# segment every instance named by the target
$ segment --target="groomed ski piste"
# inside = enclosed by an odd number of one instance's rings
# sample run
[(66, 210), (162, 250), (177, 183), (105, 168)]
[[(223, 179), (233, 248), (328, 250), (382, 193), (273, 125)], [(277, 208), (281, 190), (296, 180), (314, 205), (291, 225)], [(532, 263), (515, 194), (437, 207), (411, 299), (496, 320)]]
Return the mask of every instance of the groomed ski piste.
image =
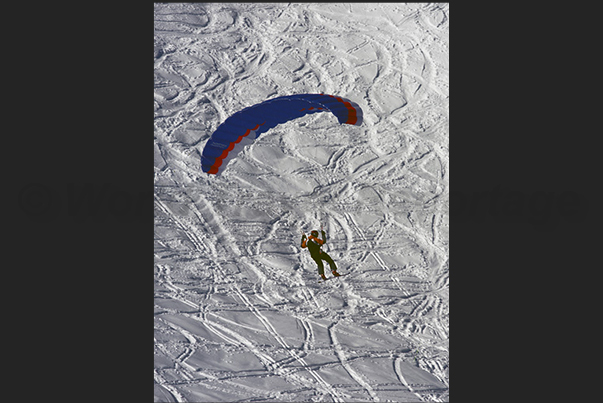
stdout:
[[(449, 167), (448, 4), (342, 3), (175, 3), (154, 5), (154, 127), (155, 198), (154, 333), (154, 396), (156, 402), (319, 401), (439, 402), (449, 400), (449, 252), (448, 243)], [(354, 100), (365, 112), (362, 126), (340, 125), (330, 113), (308, 115), (270, 129), (232, 159), (219, 177), (201, 172), (200, 154), (211, 133), (233, 113), (273, 97), (305, 93), (327, 93)], [(301, 232), (320, 228), (322, 223), (329, 239), (324, 249), (333, 257), (342, 276), (322, 283), (307, 249), (300, 248)]]

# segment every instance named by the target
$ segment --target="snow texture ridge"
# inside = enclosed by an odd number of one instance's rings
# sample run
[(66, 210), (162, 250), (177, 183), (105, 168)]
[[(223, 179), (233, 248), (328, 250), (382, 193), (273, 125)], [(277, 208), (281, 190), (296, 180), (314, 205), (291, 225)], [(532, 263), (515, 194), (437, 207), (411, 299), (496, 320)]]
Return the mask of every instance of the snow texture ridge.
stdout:
[[(449, 7), (447, 3), (197, 3), (156, 3), (154, 13), (154, 146), (155, 184), (154, 401), (449, 401), (449, 265), (448, 249), (449, 161), (448, 157), (449, 91)], [(305, 93), (325, 93), (345, 97), (359, 104), (365, 114), (362, 126), (340, 125), (335, 117), (325, 113), (309, 115), (273, 128), (231, 160), (221, 176), (207, 175), (201, 171), (200, 153), (212, 132), (233, 113), (273, 97)], [(300, 248), (301, 232), (319, 228), (323, 224), (329, 240), (324, 248), (333, 258), (344, 276), (320, 284), (316, 266), (305, 249)]]

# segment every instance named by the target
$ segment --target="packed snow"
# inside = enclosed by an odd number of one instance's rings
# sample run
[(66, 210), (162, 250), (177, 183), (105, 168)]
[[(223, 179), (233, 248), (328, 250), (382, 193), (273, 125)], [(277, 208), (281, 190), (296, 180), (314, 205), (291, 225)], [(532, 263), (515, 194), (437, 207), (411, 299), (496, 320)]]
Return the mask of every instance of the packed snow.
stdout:
[[(287, 401), (449, 401), (449, 242), (448, 235), (449, 175), (448, 141), (449, 127), (449, 7), (447, 3), (411, 4), (381, 3), (158, 3), (154, 5), (154, 149), (155, 179), (154, 394), (156, 402)], [(314, 114), (280, 125), (264, 134), (229, 162), (222, 176), (203, 174), (199, 156), (210, 135), (227, 117), (240, 110), (273, 97), (304, 93), (324, 93), (345, 97), (359, 104), (365, 114), (362, 126), (340, 125), (331, 113)], [(324, 249), (333, 257), (342, 276), (321, 283), (315, 263), (300, 245), (302, 231), (307, 233), (323, 225), (329, 239)]]

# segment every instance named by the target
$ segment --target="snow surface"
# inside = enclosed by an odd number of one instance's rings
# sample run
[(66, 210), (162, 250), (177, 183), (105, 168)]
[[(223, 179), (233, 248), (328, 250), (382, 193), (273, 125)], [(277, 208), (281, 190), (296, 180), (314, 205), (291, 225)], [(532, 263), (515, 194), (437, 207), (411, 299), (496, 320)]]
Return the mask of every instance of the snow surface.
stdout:
[[(448, 115), (449, 4), (339, 3), (246, 3), (158, 4), (154, 5), (155, 242), (154, 401), (449, 401), (448, 206), (449, 202)], [(244, 108), (276, 96), (321, 92), (346, 97), (358, 103), (365, 113), (363, 126), (340, 125), (330, 113), (310, 115), (271, 129), (230, 162), (220, 178), (202, 173), (199, 156), (207, 139), (228, 116)], [(320, 283), (315, 264), (300, 246), (301, 232), (319, 228), (323, 224), (330, 240), (325, 248), (346, 276)]]

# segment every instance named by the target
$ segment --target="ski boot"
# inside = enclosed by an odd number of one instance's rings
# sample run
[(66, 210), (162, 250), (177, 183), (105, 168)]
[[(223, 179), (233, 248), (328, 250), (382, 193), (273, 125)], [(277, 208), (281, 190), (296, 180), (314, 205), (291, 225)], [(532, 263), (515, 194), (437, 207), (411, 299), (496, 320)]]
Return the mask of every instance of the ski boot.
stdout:
[(341, 275), (335, 270), (333, 271), (332, 272), (333, 276), (337, 277)]

